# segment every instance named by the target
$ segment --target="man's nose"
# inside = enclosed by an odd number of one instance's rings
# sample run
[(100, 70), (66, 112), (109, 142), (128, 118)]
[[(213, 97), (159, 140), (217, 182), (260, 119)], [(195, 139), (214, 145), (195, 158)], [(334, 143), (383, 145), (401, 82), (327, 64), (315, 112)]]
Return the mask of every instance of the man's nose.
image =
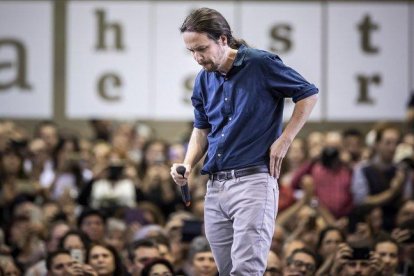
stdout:
[(193, 54), (194, 59), (199, 63), (202, 61), (202, 57), (199, 53), (195, 52)]
[(383, 262), (387, 264), (390, 263), (391, 259), (390, 256), (384, 256), (383, 258)]

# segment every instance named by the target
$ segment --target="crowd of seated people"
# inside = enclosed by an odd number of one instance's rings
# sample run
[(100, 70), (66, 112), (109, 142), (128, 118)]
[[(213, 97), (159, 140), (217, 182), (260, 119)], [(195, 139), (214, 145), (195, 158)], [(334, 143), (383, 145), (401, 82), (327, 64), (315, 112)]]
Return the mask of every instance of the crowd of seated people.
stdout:
[[(0, 276), (5, 275), (172, 275), (217, 276), (218, 271), (203, 229), (203, 211), (204, 197), (208, 176), (200, 174), (200, 166), (194, 169), (189, 181), (193, 200), (189, 209), (183, 204), (179, 188), (172, 180), (170, 174), (170, 164), (183, 161), (187, 140), (169, 142), (159, 139), (146, 125), (98, 120), (91, 121), (91, 138), (62, 128), (51, 121), (40, 122), (32, 134), (14, 122), (3, 120), (0, 124)], [(355, 129), (324, 131), (314, 131), (305, 137), (294, 140), (285, 158), (279, 182), (280, 197), (278, 215), (265, 276), (287, 275), (383, 275), (414, 275), (414, 133), (387, 123), (383, 123), (363, 132)]]

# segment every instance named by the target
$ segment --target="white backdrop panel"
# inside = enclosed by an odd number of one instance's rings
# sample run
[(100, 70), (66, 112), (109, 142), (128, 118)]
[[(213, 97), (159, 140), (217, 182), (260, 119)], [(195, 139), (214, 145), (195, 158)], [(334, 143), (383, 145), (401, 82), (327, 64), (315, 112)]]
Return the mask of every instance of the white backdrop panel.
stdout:
[[(317, 2), (313, 3), (259, 2), (241, 2), (241, 36), (253, 47), (266, 50), (278, 54), (286, 64), (296, 70), (310, 82), (315, 84), (320, 90), (322, 82), (321, 65), (321, 32), (322, 28), (321, 15), (322, 5)], [(321, 101), (319, 101), (312, 112), (310, 120), (321, 120)], [(289, 98), (285, 102), (284, 119), (290, 118), (294, 105)], [(291, 42), (289, 49), (285, 48), (287, 44), (270, 33), (279, 27), (278, 36), (288, 40)], [(320, 91), (320, 93), (325, 93), (325, 91)]]
[[(408, 47), (408, 3), (357, 3), (328, 3), (328, 37), (329, 41), (328, 48), (328, 81), (327, 120), (402, 120), (408, 95), (409, 86), (407, 73), (409, 64)], [(368, 97), (372, 98), (372, 104), (362, 104), (357, 102), (361, 91), (360, 84), (357, 79), (359, 75), (370, 79), (368, 87)], [(368, 15), (370, 32), (366, 32), (368, 49), (378, 49), (378, 53), (367, 53), (362, 50), (361, 42), (364, 37), (359, 29)], [(375, 74), (381, 78), (378, 82), (374, 78)]]
[[(122, 2), (84, 1), (86, 2), (74, 1), (68, 3), (67, 30), (67, 113), (70, 118), (85, 118), (89, 117), (104, 118), (149, 118), (151, 113), (149, 102), (149, 75), (151, 46), (149, 42), (150, 36), (150, 20), (151, 10), (149, 2), (134, 2), (130, 1)], [(119, 96), (118, 100), (113, 101), (105, 99), (98, 92), (98, 83), (102, 76), (108, 73), (116, 75), (121, 82), (115, 84), (110, 79), (105, 85), (106, 96)], [(106, 50), (97, 50), (99, 28), (104, 30), (104, 38)], [(116, 32), (120, 33), (122, 49), (116, 48)], [(98, 11), (104, 14), (105, 28), (102, 28), (103, 24), (99, 25)], [(115, 25), (119, 27), (107, 27)]]
[(9, 1), (2, 1), (0, 4), (0, 88), (0, 117), (17, 118), (51, 118), (53, 110), (52, 105), (53, 100), (52, 95), (52, 62), (53, 48), (52, 3), (48, 1), (25, 2)]

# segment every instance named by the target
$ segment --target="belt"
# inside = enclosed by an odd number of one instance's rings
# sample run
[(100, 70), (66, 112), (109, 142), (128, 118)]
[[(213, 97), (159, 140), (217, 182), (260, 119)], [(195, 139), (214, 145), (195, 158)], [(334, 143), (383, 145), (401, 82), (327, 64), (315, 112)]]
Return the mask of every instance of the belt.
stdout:
[(209, 179), (214, 181), (215, 180), (223, 181), (224, 180), (228, 180), (233, 178), (237, 178), (254, 174), (261, 173), (269, 173), (269, 168), (268, 170), (267, 166), (262, 165), (260, 166), (256, 166), (239, 169), (234, 170), (222, 171), (217, 172), (209, 175)]

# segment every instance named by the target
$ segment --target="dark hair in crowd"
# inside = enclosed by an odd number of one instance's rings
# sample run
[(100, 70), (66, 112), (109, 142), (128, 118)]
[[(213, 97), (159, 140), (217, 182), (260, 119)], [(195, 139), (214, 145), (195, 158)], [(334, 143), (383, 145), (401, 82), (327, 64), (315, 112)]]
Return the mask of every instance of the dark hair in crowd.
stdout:
[(192, 261), (196, 254), (198, 253), (211, 252), (211, 248), (209, 243), (205, 236), (199, 236), (195, 238), (191, 242), (188, 254), (188, 260)]
[(221, 35), (225, 35), (227, 37), (228, 45), (234, 49), (238, 49), (242, 45), (248, 46), (244, 40), (233, 37), (231, 29), (226, 19), (218, 11), (204, 7), (204, 8), (197, 9), (190, 13), (187, 17), (184, 22), (180, 28), (181, 33), (188, 32), (206, 33), (209, 38), (215, 41), (219, 39)]
[(105, 216), (98, 210), (96, 209), (84, 209), (80, 215), (77, 220), (77, 224), (78, 228), (80, 228), (82, 224), (84, 219), (91, 216), (97, 216), (101, 218), (103, 223), (105, 224), (106, 220)]
[(59, 255), (69, 255), (70, 257), (70, 252), (67, 250), (63, 249), (59, 249), (57, 250), (52, 252), (47, 255), (46, 260), (46, 267), (48, 271), (51, 269), (52, 263), (55, 258)]
[(334, 231), (338, 232), (341, 237), (342, 241), (342, 242), (346, 240), (346, 238), (343, 232), (338, 228), (334, 226), (328, 226), (322, 230), (319, 235), (319, 238), (317, 244), (317, 249), (319, 250), (322, 245), (322, 243), (325, 238), (329, 232)]
[(393, 130), (399, 133), (399, 139), (401, 139), (401, 132), (396, 126), (387, 124), (389, 125), (385, 125), (379, 128), (376, 133), (375, 142), (378, 143), (382, 140), (384, 132), (388, 130)]
[(66, 233), (60, 240), (59, 245), (60, 248), (64, 249), (64, 244), (68, 237), (73, 236), (78, 236), (85, 248), (85, 249), (88, 248), (91, 242), (91, 241), (87, 235), (81, 231), (76, 229), (72, 229), (67, 232)]
[(173, 266), (172, 265), (170, 262), (164, 259), (154, 259), (145, 265), (141, 273), (141, 276), (149, 276), (152, 268), (156, 265), (159, 264), (161, 264), (168, 268), (169, 272), (173, 274), (171, 275), (175, 275)]
[(390, 236), (388, 235), (382, 235), (375, 239), (374, 242), (373, 249), (376, 250), (377, 245), (383, 243), (391, 243), (395, 245), (397, 247), (398, 251), (400, 250), (400, 246), (398, 242)]
[(152, 239), (141, 239), (133, 242), (128, 248), (128, 255), (131, 261), (133, 262), (135, 257), (135, 252), (137, 249), (142, 247), (147, 248), (154, 248), (158, 249), (158, 244)]

